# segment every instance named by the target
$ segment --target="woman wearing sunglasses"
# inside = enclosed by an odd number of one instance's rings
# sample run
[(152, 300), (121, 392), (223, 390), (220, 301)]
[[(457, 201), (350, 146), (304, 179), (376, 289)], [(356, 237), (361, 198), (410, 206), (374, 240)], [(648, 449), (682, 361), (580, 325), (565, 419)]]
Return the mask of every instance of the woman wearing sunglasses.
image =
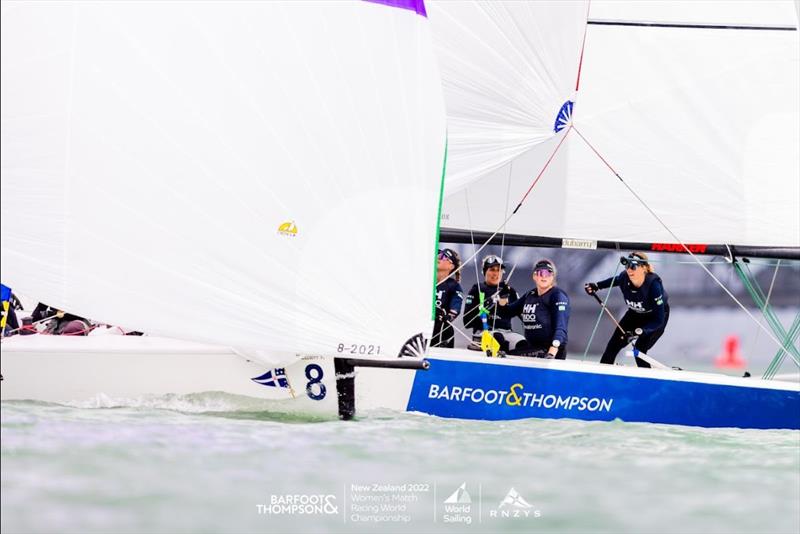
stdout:
[(542, 259), (535, 264), (532, 276), (536, 286), (517, 300), (506, 305), (504, 300), (498, 301), (501, 306), (499, 314), (509, 318), (519, 316), (523, 323), (526, 343), (524, 349), (518, 344), (516, 350), (509, 351), (509, 354), (533, 355), (547, 358), (566, 359), (567, 334), (570, 311), (569, 299), (566, 293), (556, 286), (557, 267), (551, 260)]
[(455, 332), (451, 324), (460, 313), (463, 299), (463, 290), (460, 284), (461, 273), (458, 269), (461, 263), (458, 253), (452, 249), (446, 248), (438, 252), (435, 321), (431, 346), (453, 348)]
[[(596, 291), (614, 286), (619, 287), (629, 308), (619, 323), (624, 333), (616, 327), (601, 358), (601, 363), (613, 364), (619, 351), (630, 343), (635, 341), (634, 347), (646, 354), (663, 334), (669, 318), (668, 297), (659, 276), (655, 274), (644, 252), (633, 252), (627, 256), (620, 259), (621, 264), (625, 267), (625, 271), (614, 277), (585, 285), (585, 291), (592, 296)], [(647, 362), (637, 357), (636, 362), (639, 367), (651, 367)]]

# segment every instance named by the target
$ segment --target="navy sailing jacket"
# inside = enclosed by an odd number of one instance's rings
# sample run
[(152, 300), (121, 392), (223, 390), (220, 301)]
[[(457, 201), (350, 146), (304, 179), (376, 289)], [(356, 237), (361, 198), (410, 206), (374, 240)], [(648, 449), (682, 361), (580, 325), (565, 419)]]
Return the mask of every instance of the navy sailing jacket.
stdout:
[(535, 348), (550, 346), (553, 340), (559, 340), (563, 346), (568, 340), (568, 326), (570, 311), (569, 299), (566, 293), (558, 287), (553, 287), (544, 294), (540, 296), (535, 288), (507, 306), (499, 308), (501, 315), (509, 318), (519, 316), (523, 322), (525, 338)]
[(647, 273), (642, 287), (636, 288), (630, 280), (627, 273), (623, 271), (616, 278), (612, 277), (596, 283), (599, 289), (607, 289), (613, 285), (619, 287), (627, 304), (629, 311), (638, 314), (644, 323), (641, 327), (644, 334), (650, 334), (664, 326), (667, 312), (669, 311), (668, 296), (663, 287), (660, 277), (654, 273)]
[(438, 310), (437, 316), (449, 316), (449, 320), (451, 320), (460, 314), (463, 300), (463, 290), (460, 284), (452, 278), (449, 278), (437, 285), (436, 302), (436, 306)]
[[(483, 329), (482, 322), (480, 318), (479, 307), (480, 302), (479, 297), (479, 291), (484, 292), (484, 306), (488, 311), (487, 317), (489, 328), (508, 330), (512, 330), (511, 319), (506, 317), (502, 317), (498, 314), (496, 304), (493, 298), (495, 294), (501, 293), (500, 286), (491, 286), (484, 282), (479, 285), (475, 283), (466, 297), (464, 315), (464, 323), (466, 328), (471, 328), (475, 334)], [(507, 297), (510, 303), (518, 299), (518, 295), (515, 289), (507, 285), (509, 294)]]

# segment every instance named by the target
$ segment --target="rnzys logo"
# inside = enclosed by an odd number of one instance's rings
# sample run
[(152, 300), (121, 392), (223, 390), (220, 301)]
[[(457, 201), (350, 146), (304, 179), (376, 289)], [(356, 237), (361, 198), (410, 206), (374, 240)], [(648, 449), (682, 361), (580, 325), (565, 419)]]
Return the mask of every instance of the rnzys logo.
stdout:
[(508, 492), (503, 500), (497, 508), (489, 511), (490, 518), (536, 518), (541, 517), (541, 511), (535, 508), (529, 503), (512, 487)]

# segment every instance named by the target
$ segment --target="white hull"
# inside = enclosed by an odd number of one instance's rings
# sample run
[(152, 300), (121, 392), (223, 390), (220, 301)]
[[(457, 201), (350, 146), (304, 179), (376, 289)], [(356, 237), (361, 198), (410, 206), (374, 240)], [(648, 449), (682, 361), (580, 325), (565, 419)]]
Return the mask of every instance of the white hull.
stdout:
[[(737, 426), (751, 428), (800, 428), (800, 384), (693, 372), (610, 366), (572, 360), (490, 359), (471, 351), (430, 349), (431, 370), (425, 371), (355, 367), (355, 394), (357, 410), (381, 408), (468, 419), (502, 420), (532, 417), (638, 421), (707, 426)], [(283, 388), (274, 382), (275, 368), (237, 355), (231, 349), (157, 338), (122, 336), (82, 337), (46, 336), (16, 336), (2, 342), (2, 400), (33, 400), (81, 405), (103, 403), (134, 404), (150, 397), (218, 392), (262, 400), (261, 410), (336, 417), (339, 407), (333, 359), (307, 356), (285, 367)], [(576, 399), (569, 404), (547, 406), (551, 399)], [(607, 409), (592, 410), (592, 398), (607, 404)], [(514, 403), (510, 393), (515, 389), (524, 402)]]
[[(304, 386), (307, 380), (302, 377), (293, 381), (299, 383), (299, 388), (266, 387), (251, 380), (271, 369), (269, 365), (244, 358), (228, 348), (154, 337), (122, 336), (77, 337), (36, 335), (7, 338), (2, 344), (0, 400), (28, 400), (81, 405), (103, 403), (133, 403), (149, 398), (170, 395), (185, 395), (206, 392), (220, 392), (273, 402), (268, 408), (280, 411), (337, 416), (336, 395), (330, 395), (321, 401), (313, 401), (307, 396)], [(363, 377), (364, 387), (359, 387), (358, 407), (363, 408), (384, 408), (405, 410), (415, 371), (407, 370), (360, 369), (359, 378)], [(311, 360), (325, 366), (325, 378), (321, 381), (335, 392), (333, 362), (315, 358), (302, 359), (298, 369)]]

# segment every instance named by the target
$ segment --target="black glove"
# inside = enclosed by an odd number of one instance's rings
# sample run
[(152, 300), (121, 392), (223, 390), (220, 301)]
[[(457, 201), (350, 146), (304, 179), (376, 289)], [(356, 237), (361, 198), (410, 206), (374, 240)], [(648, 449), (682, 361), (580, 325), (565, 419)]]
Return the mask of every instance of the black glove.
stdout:
[(586, 283), (584, 287), (586, 293), (590, 295), (594, 294), (599, 289), (596, 283)]
[(443, 309), (439, 307), (438, 306), (435, 310), (435, 317), (436, 321), (443, 322), (445, 319), (446, 315), (446, 311)]
[(508, 299), (510, 296), (510, 289), (507, 283), (502, 281), (499, 285), (498, 295), (500, 299)]

